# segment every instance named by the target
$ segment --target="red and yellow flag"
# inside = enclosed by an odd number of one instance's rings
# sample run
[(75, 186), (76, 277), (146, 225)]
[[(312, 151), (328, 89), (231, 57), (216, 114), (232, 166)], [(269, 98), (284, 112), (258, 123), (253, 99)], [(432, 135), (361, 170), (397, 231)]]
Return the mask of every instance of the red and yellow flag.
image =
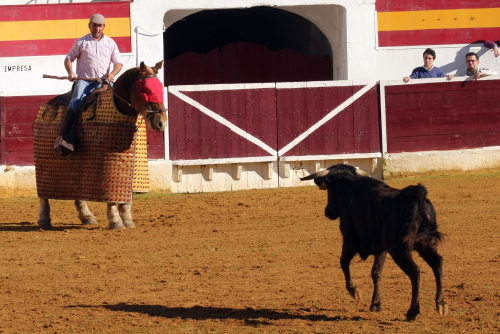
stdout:
[(376, 5), (378, 17), (378, 38), (380, 47), (427, 45), (465, 44), (478, 43), (488, 40), (500, 41), (500, 0), (442, 0), (438, 1), (422, 0), (377, 0)]
[(55, 55), (64, 55), (69, 52), (75, 40), (89, 33), (88, 23), (90, 18), (93, 14), (100, 13), (106, 17), (105, 35), (113, 38), (117, 44), (120, 52), (131, 52), (130, 1), (121, 1), (119, 2), (81, 3), (73, 4), (59, 4), (0, 6), (0, 57), (17, 57)]

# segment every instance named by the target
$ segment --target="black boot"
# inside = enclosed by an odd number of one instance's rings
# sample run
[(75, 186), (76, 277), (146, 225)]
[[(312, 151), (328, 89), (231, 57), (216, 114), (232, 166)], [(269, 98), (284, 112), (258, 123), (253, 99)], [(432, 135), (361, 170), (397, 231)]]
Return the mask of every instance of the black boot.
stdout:
[(57, 138), (54, 145), (54, 150), (57, 155), (62, 156), (67, 156), (73, 152), (79, 140), (75, 133), (78, 118), (76, 113), (72, 109), (67, 109), (64, 114), (60, 130), (60, 134)]

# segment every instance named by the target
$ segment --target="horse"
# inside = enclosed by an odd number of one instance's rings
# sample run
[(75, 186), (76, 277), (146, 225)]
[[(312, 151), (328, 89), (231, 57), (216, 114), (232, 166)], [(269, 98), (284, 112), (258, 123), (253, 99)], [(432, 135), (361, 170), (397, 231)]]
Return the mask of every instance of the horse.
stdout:
[[(154, 67), (150, 67), (141, 62), (139, 67), (132, 68), (126, 71), (117, 79), (109, 96), (108, 105), (115, 105), (120, 125), (104, 124), (101, 117), (100, 123), (92, 123), (96, 118), (98, 99), (82, 114), (81, 125), (81, 142), (73, 154), (66, 157), (57, 157), (51, 148), (60, 125), (61, 114), (66, 108), (71, 96), (71, 92), (55, 97), (42, 106), (34, 126), (35, 165), (37, 180), (37, 189), (40, 199), (38, 226), (45, 229), (52, 228), (49, 199), (74, 199), (81, 223), (85, 225), (98, 224), (95, 216), (88, 208), (86, 200), (108, 201), (107, 214), (110, 229), (134, 228), (131, 209), (133, 190), (137, 176), (137, 166), (142, 165), (147, 170), (147, 158), (146, 139), (144, 119), (148, 121), (151, 128), (157, 131), (164, 131), (167, 124), (167, 111), (163, 102), (163, 86), (156, 75), (162, 67), (164, 61), (159, 61)], [(98, 157), (98, 167), (87, 164), (87, 158), (95, 156), (96, 152), (89, 152), (92, 141), (101, 142), (114, 134), (115, 128), (119, 130), (119, 138), (112, 138), (112, 143), (108, 145), (107, 151)], [(98, 179), (99, 183), (90, 186), (94, 193), (83, 193), (81, 185), (93, 179)], [(75, 164), (80, 170), (80, 175), (84, 175), (87, 179), (78, 181), (73, 171)], [(98, 175), (100, 166), (107, 167), (106, 176)], [(73, 190), (62, 194), (58, 193), (58, 189), (65, 189), (64, 186)], [(63, 166), (67, 163), (74, 164), (63, 172)], [(149, 175), (144, 182), (149, 187)], [(69, 194), (79, 192), (73, 197), (68, 198)], [(138, 142), (143, 142), (142, 152)], [(85, 139), (90, 135), (98, 138)], [(118, 168), (113, 160), (118, 159)], [(54, 114), (47, 115), (47, 109)], [(50, 178), (60, 178), (54, 182)], [(84, 115), (90, 116), (84, 121)], [(56, 107), (63, 111), (58, 113)], [(80, 185), (71, 189), (74, 184)]]

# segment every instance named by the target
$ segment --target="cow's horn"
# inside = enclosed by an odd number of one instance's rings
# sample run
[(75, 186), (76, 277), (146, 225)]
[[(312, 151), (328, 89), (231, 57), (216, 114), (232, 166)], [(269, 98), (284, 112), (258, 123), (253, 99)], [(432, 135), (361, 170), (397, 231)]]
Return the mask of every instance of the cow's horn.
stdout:
[(329, 169), (325, 169), (327, 170), (320, 171), (305, 177), (301, 178), (302, 181), (308, 180), (315, 179), (322, 177), (324, 177), (328, 175), (330, 171)]
[(358, 168), (356, 168), (357, 174), (363, 176), (368, 176), (368, 174), (364, 171)]

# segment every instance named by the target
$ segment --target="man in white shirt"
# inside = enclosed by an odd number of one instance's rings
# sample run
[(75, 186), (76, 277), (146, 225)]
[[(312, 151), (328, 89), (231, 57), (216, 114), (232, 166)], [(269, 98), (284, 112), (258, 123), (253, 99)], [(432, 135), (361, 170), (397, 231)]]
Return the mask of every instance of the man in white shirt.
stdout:
[(456, 76), (471, 76), (475, 81), (482, 77), (493, 75), (499, 75), (496, 71), (483, 67), (479, 67), (479, 63), (480, 63), (478, 55), (473, 52), (471, 52), (466, 55), (466, 60), (467, 68), (457, 73)]
[[(88, 95), (101, 86), (98, 81), (76, 80), (77, 77), (90, 79), (97, 78), (113, 82), (116, 75), (122, 70), (123, 65), (118, 48), (114, 40), (104, 34), (105, 24), (105, 19), (103, 15), (99, 14), (95, 14), (90, 18), (89, 25), (90, 33), (83, 37), (75, 41), (72, 48), (64, 61), (64, 65), (68, 75), (68, 80), (73, 82), (76, 81), (70, 103), (62, 121), (60, 135), (55, 142), (54, 149), (58, 155), (65, 156), (73, 152), (78, 139), (72, 132), (79, 114), (80, 109)], [(77, 59), (76, 74), (73, 70), (72, 63)], [(111, 62), (114, 66), (111, 72)]]

